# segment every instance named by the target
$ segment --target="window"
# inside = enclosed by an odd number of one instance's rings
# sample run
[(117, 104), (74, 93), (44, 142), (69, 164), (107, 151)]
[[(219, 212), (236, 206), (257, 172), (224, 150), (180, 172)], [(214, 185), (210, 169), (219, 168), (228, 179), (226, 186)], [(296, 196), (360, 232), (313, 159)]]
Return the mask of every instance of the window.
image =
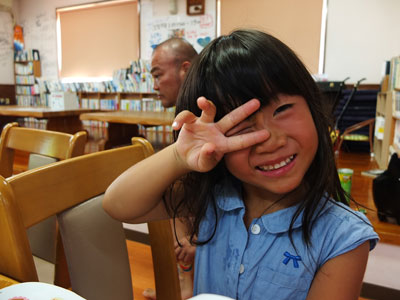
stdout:
[(111, 78), (114, 70), (129, 67), (130, 61), (138, 59), (139, 55), (139, 27), (138, 4), (137, 0), (126, 0), (122, 1), (109, 1), (92, 4), (57, 9), (58, 57), (59, 67), (59, 77), (62, 79), (75, 78)]

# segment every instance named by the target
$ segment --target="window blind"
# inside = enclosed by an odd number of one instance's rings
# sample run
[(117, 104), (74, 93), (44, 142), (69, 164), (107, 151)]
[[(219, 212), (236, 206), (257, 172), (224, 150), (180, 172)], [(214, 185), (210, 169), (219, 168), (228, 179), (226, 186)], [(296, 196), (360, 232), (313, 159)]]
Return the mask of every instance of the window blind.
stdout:
[(139, 27), (138, 4), (136, 0), (132, 1), (110, 1), (67, 8), (57, 9), (57, 17), (59, 24), (59, 28), (58, 32), (59, 36), (59, 72), (60, 78), (79, 77), (111, 77), (114, 70), (129, 66), (130, 61), (138, 59), (139, 55)]

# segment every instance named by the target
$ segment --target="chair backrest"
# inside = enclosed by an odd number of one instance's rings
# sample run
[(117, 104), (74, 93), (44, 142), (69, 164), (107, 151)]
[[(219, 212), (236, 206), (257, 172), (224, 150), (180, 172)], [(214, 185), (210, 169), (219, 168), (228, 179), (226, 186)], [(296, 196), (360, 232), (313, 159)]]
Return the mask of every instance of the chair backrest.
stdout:
[[(134, 164), (148, 156), (153, 150), (146, 147), (146, 143), (142, 143), (76, 157), (24, 172), (8, 178), (0, 177), (0, 273), (19, 281), (38, 281), (37, 274), (28, 241), (26, 229), (52, 215), (59, 214), (60, 218), (60, 226), (63, 225), (71, 212), (64, 211), (104, 193), (106, 189), (117, 176)], [(98, 268), (93, 266), (96, 274), (85, 278), (86, 282), (92, 280), (96, 285), (96, 299), (108, 299), (100, 297), (103, 289), (111, 288), (119, 278), (120, 274), (127, 274), (119, 271), (115, 274), (109, 274), (113, 280), (103, 274), (112, 273), (112, 270), (104, 269), (100, 272)], [(69, 269), (78, 271), (71, 273), (72, 289), (79, 294), (88, 299), (94, 299), (74, 287), (74, 274), (79, 271), (73, 263), (72, 255), (95, 254), (88, 251), (72, 254), (66, 250), (66, 256)], [(95, 230), (93, 242), (109, 244), (109, 237), (100, 226), (99, 231)], [(99, 251), (103, 249), (110, 250), (102, 256), (107, 257), (113, 254), (112, 248), (103, 247), (99, 243), (95, 248)], [(76, 207), (77, 212), (91, 211)], [(122, 267), (129, 268), (129, 262), (126, 260)], [(102, 259), (97, 259), (94, 263), (103, 264)], [(80, 266), (87, 273), (87, 264)], [(70, 245), (73, 243), (69, 240), (62, 243)], [(117, 298), (131, 299), (125, 295)], [(126, 247), (125, 239), (122, 239), (123, 243), (122, 247)], [(82, 213), (81, 218), (85, 219), (86, 215)], [(61, 227), (61, 234), (66, 231)], [(122, 229), (122, 222), (118, 224)], [(121, 255), (124, 250), (116, 255)], [(86, 287), (91, 285), (85, 283)], [(67, 232), (66, 237), (70, 237)]]
[(87, 299), (133, 299), (132, 281), (131, 277), (125, 233), (121, 222), (114, 220), (103, 210), (102, 205), (103, 194), (95, 197), (61, 213), (57, 216), (64, 247), (64, 251), (67, 258), (68, 268), (71, 280), (71, 285), (74, 291)]
[[(87, 140), (87, 134), (84, 130), (73, 134), (64, 133), (53, 131), (20, 127), (15, 122), (5, 125), (1, 133), (0, 144), (0, 174), (4, 177), (8, 177), (14, 174), (14, 157), (17, 150), (26, 152), (30, 154), (29, 159), (28, 169), (32, 169), (41, 166), (60, 160), (66, 159), (84, 154), (85, 145)], [(29, 228), (28, 235), (32, 252), (35, 256), (39, 257), (56, 265), (55, 270), (55, 283), (61, 284), (60, 278), (67, 281), (64, 287), (68, 287), (68, 275), (63, 264), (63, 255), (56, 251), (58, 236), (55, 217), (53, 216), (34, 226)]]
[(87, 138), (87, 134), (85, 131), (81, 131), (74, 134), (70, 134), (53, 131), (30, 128), (19, 127), (17, 123), (9, 123), (2, 129), (0, 140), (0, 174), (4, 177), (10, 177), (13, 173), (14, 155), (16, 150), (24, 151), (30, 153), (39, 154), (61, 160), (77, 156), (83, 154)]
[[(160, 221), (154, 221), (148, 223), (149, 236), (152, 254), (154, 275), (155, 276), (156, 296), (158, 300), (181, 300), (181, 291), (174, 244), (175, 238), (171, 228), (170, 220), (162, 220)], [(146, 140), (134, 137), (132, 140), (132, 144), (147, 142)]]

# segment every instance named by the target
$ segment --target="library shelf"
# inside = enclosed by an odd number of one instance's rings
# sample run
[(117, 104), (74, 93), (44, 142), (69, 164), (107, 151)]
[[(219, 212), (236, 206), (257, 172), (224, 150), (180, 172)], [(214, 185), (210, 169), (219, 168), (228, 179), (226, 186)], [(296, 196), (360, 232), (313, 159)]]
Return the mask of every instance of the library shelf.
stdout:
[(38, 77), (41, 77), (41, 66), (39, 60), (21, 60), (19, 61), (14, 61), (14, 77), (15, 81), (16, 101), (17, 105), (26, 106), (45, 106), (41, 100), (39, 88), (36, 81)]

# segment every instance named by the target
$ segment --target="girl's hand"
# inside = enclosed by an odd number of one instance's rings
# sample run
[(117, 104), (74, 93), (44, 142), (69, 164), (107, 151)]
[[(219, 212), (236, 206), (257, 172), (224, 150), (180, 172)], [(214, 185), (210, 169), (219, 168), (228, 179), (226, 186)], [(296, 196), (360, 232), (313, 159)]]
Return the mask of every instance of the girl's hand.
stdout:
[(215, 105), (204, 97), (198, 97), (197, 104), (202, 111), (201, 117), (197, 117), (192, 113), (188, 111), (182, 111), (176, 117), (172, 126), (174, 130), (180, 130), (179, 136), (175, 144), (175, 152), (178, 159), (191, 171), (206, 172), (214, 168), (223, 157), (225, 153), (231, 152), (247, 148), (263, 141), (269, 137), (268, 131), (263, 130), (226, 137), (226, 132), (247, 118), (252, 114), (257, 111), (260, 106), (259, 100), (253, 99), (224, 116), (222, 119), (215, 123), (214, 120), (216, 113)]
[(175, 252), (177, 261), (180, 261), (186, 264), (193, 264), (196, 250), (196, 246), (191, 244), (188, 238), (187, 237), (183, 237), (183, 238), (178, 241), (182, 245), (180, 246), (175, 240)]

